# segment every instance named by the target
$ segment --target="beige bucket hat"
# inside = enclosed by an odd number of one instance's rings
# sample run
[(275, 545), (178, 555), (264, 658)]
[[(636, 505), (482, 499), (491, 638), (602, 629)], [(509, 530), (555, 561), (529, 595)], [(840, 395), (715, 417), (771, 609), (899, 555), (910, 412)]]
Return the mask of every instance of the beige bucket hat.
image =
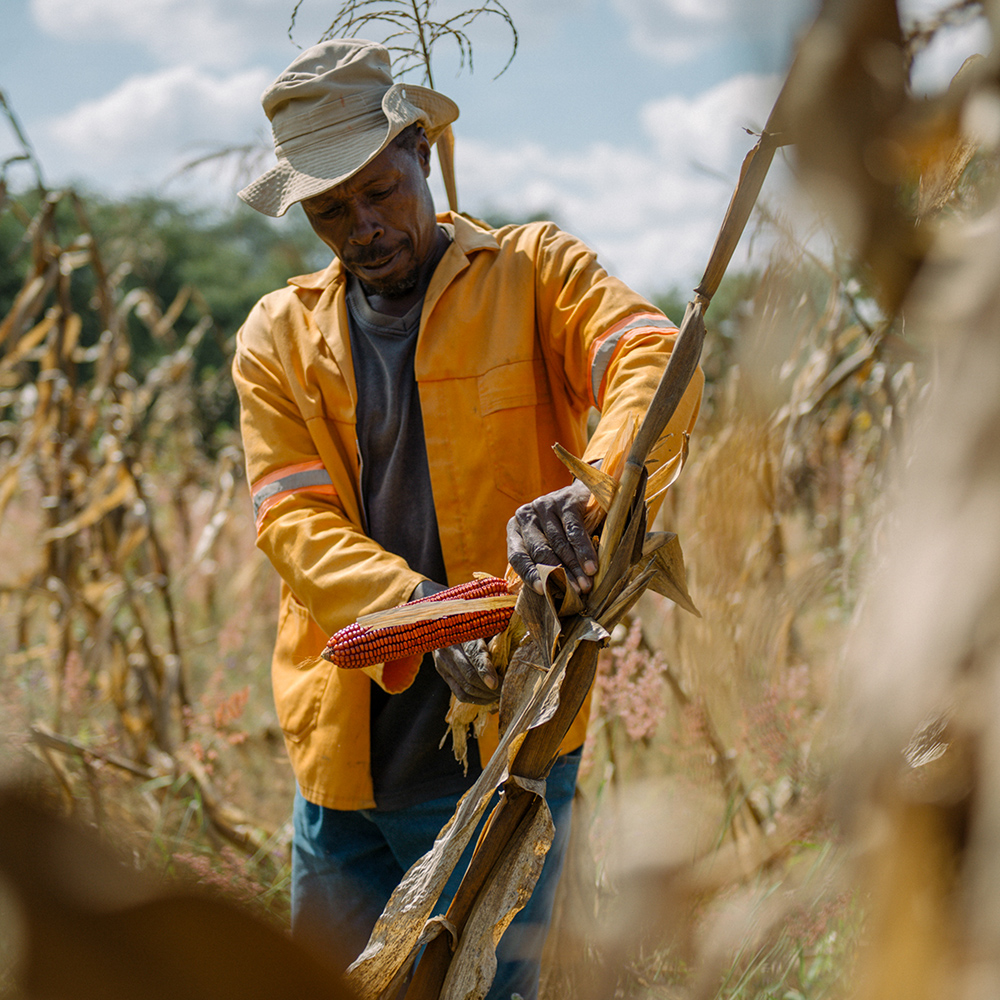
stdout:
[(314, 196), (346, 180), (381, 153), (405, 127), (420, 121), (431, 143), (459, 116), (459, 109), (449, 98), (425, 87), (393, 82), (387, 49), (375, 43), (357, 39), (334, 39), (304, 50), (262, 95), (261, 103), (271, 123), (278, 163), (238, 193), (240, 198), (259, 212), (274, 217), (283, 215), (292, 204)]

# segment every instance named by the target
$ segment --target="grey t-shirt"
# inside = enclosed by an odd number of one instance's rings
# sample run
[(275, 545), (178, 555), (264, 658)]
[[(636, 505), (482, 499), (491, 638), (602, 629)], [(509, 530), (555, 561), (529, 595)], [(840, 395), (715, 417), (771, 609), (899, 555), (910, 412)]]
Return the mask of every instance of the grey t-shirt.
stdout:
[[(361, 462), (361, 487), (367, 534), (384, 548), (403, 557), (414, 570), (441, 584), (448, 583), (438, 534), (414, 364), (422, 301), (401, 319), (375, 312), (370, 306), (358, 281), (352, 277), (348, 282), (347, 299), (351, 342), (358, 395), (357, 432)], [(449, 739), (441, 748), (450, 693), (428, 653), (411, 688), (391, 696), (372, 683), (371, 708), (371, 762), (376, 804), (381, 809), (396, 809), (468, 789), (480, 772), (477, 746), (470, 745), (468, 776), (454, 758)]]

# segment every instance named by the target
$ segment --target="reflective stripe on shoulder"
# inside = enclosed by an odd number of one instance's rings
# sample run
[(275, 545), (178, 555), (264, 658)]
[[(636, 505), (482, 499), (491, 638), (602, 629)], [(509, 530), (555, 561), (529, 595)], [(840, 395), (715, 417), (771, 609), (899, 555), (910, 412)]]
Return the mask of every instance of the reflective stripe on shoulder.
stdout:
[(676, 332), (677, 326), (660, 313), (644, 313), (631, 314), (617, 323), (598, 338), (590, 348), (590, 358), (592, 398), (593, 405), (600, 408), (603, 402), (604, 384), (610, 364), (626, 336), (642, 329), (656, 328)]
[(331, 478), (321, 462), (310, 462), (285, 467), (267, 475), (252, 485), (251, 491), (256, 525), (259, 531), (264, 513), (282, 497), (305, 490), (315, 493), (337, 496)]

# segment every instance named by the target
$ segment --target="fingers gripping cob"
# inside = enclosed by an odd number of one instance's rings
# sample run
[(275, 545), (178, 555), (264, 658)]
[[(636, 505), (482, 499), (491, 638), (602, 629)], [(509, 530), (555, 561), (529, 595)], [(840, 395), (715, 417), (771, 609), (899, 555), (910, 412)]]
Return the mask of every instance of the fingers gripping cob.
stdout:
[[(370, 615), (340, 630), (331, 637), (320, 656), (342, 668), (359, 668), (420, 655), (433, 650), (480, 638), (488, 638), (504, 631), (512, 615), (515, 598), (505, 580), (485, 575), (433, 595), (412, 601), (386, 612)], [(467, 609), (462, 607), (463, 602), (471, 605)]]

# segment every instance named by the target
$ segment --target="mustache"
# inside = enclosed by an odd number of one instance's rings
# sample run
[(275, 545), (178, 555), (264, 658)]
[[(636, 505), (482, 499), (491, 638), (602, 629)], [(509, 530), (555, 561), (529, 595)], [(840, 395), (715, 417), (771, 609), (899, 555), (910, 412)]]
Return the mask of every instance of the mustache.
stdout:
[(394, 246), (390, 247), (384, 246), (370, 246), (359, 249), (343, 262), (350, 265), (365, 266), (385, 260), (404, 247), (406, 240)]

